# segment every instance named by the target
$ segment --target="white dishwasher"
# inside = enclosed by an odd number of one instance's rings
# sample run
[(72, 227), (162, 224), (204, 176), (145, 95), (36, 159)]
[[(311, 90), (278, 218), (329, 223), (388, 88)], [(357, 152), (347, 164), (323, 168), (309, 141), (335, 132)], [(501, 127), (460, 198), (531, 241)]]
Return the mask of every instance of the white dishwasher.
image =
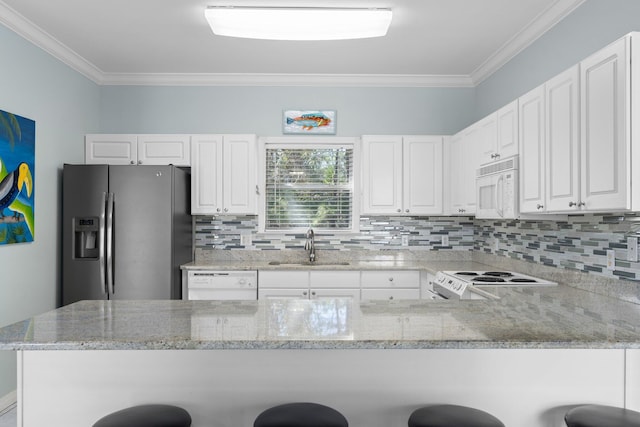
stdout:
[(207, 270), (205, 271), (189, 271), (187, 280), (188, 300), (257, 300), (257, 271), (215, 271)]

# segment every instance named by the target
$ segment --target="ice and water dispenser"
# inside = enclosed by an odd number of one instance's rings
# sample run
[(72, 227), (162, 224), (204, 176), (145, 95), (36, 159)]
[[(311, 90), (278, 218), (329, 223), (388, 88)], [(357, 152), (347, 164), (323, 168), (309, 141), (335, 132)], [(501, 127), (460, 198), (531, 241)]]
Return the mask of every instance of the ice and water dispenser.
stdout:
[(74, 220), (74, 258), (79, 259), (99, 259), (99, 217), (76, 217)]

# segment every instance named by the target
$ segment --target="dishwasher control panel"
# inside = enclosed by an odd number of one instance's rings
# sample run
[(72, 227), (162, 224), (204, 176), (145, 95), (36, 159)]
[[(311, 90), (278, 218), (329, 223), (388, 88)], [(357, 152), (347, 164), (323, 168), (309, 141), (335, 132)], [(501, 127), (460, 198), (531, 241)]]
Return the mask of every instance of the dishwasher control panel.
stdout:
[(187, 281), (188, 300), (257, 300), (257, 271), (213, 271), (201, 270), (199, 271), (189, 271)]

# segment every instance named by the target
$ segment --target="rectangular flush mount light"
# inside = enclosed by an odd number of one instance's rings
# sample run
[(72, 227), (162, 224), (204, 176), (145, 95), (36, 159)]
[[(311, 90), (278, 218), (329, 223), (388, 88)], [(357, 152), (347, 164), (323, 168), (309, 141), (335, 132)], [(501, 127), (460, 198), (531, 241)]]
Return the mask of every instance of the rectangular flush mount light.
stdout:
[(215, 35), (259, 39), (282, 40), (329, 40), (352, 39), (378, 37), (386, 35), (389, 26), (392, 18), (392, 11), (388, 9), (350, 8), (278, 7), (244, 7), (212, 6), (205, 9), (205, 16)]

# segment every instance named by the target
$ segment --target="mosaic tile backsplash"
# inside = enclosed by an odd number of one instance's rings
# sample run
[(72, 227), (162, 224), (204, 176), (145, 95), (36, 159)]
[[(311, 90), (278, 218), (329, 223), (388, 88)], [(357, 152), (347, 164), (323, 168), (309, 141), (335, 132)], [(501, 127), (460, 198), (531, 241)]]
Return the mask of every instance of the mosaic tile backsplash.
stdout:
[[(360, 217), (360, 233), (354, 234), (316, 232), (316, 247), (318, 251), (335, 250), (401, 250), (405, 248), (414, 251), (478, 251), (559, 268), (582, 271), (611, 278), (640, 281), (640, 263), (627, 261), (627, 238), (640, 236), (640, 217), (634, 214), (614, 215), (587, 215), (569, 216), (566, 221), (495, 220), (480, 220), (470, 217)], [(305, 233), (258, 233), (258, 216), (195, 216), (194, 221), (194, 247), (199, 250), (271, 250), (304, 249)], [(615, 251), (615, 268), (611, 270), (606, 268), (607, 250)]]

